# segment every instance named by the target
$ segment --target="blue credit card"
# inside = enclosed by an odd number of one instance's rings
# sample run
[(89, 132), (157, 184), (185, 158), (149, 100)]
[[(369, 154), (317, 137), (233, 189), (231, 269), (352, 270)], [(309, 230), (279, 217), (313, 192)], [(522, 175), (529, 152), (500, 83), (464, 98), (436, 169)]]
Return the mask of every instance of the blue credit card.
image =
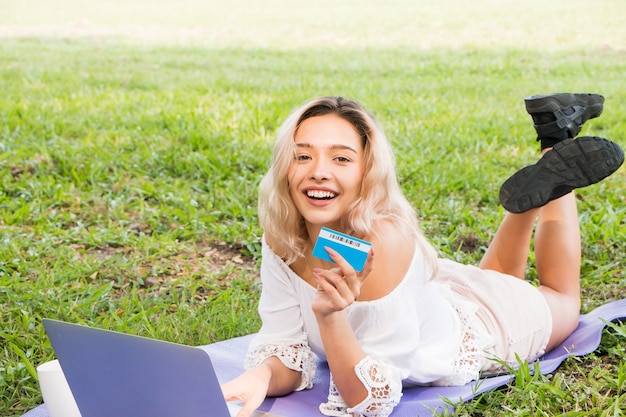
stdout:
[(371, 243), (342, 233), (328, 228), (323, 227), (320, 232), (313, 249), (312, 255), (318, 258), (331, 262), (333, 262), (328, 253), (324, 248), (328, 247), (333, 249), (339, 253), (355, 270), (359, 272), (363, 270), (368, 255), (371, 247)]

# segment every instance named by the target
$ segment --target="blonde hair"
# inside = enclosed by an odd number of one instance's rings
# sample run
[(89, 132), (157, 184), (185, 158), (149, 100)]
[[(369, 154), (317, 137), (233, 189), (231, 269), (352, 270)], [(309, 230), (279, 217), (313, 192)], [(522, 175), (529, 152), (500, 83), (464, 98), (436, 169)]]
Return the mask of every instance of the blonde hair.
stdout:
[(371, 236), (376, 233), (373, 224), (380, 220), (392, 221), (409, 237), (415, 239), (434, 269), (436, 254), (435, 250), (427, 241), (420, 230), (416, 214), (414, 210), (403, 194), (398, 183), (395, 170), (395, 159), (392, 148), (383, 131), (373, 116), (366, 111), (358, 102), (340, 97), (321, 97), (308, 102), (297, 109), (290, 115), (278, 130), (270, 169), (260, 183), (258, 204), (259, 220), (267, 238), (280, 247), (272, 247), (289, 263), (294, 262), (298, 257), (302, 257), (309, 237), (302, 217), (296, 208), (289, 194), (288, 170), (295, 157), (295, 135), (302, 122), (308, 118), (330, 114), (338, 116), (351, 123), (361, 137), (364, 151), (365, 171), (361, 187), (360, 197), (351, 206), (345, 228), (357, 237)]

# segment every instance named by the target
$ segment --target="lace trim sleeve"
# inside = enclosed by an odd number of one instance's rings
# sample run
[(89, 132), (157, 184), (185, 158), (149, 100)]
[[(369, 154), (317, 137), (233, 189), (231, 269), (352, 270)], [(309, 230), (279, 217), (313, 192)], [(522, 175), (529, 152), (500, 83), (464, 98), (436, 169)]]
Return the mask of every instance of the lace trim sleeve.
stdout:
[(359, 404), (349, 409), (337, 390), (332, 377), (330, 382), (328, 402), (320, 405), (320, 410), (325, 416), (348, 417), (386, 417), (390, 415), (402, 396), (402, 388), (401, 381), (394, 374), (391, 368), (367, 355), (355, 367), (355, 373), (368, 392), (367, 397)]
[(244, 367), (248, 369), (258, 365), (270, 356), (275, 356), (288, 368), (302, 373), (301, 382), (296, 391), (312, 388), (316, 370), (316, 364), (314, 355), (307, 343), (306, 335), (302, 335), (301, 337), (295, 340), (284, 340), (275, 342), (271, 344), (262, 344), (255, 346), (248, 350), (246, 357)]

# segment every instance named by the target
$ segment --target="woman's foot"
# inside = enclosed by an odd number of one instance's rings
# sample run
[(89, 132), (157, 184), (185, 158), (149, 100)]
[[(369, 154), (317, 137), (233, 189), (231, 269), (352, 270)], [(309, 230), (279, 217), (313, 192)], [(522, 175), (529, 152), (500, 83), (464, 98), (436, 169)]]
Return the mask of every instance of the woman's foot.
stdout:
[(540, 140), (542, 149), (553, 146), (563, 140), (576, 137), (585, 122), (600, 115), (603, 109), (604, 97), (598, 94), (589, 94), (559, 93), (560, 94), (536, 95), (525, 98), (526, 109), (533, 119), (535, 129), (538, 135), (537, 140)]
[(550, 150), (545, 153), (537, 163), (523, 168), (505, 181), (500, 190), (499, 199), (504, 208), (510, 212), (521, 213), (541, 206), (570, 192), (574, 189), (588, 186), (600, 181), (614, 172), (620, 167), (624, 160), (624, 153), (620, 146), (606, 139), (595, 137), (581, 137), (575, 140), (567, 139), (559, 142)]

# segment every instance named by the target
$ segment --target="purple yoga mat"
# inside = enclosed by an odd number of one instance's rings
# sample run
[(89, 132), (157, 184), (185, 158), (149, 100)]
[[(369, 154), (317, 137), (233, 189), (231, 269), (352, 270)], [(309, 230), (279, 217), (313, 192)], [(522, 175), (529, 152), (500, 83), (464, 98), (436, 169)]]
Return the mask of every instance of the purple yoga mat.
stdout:
[[(561, 345), (539, 358), (541, 373), (552, 373), (568, 356), (580, 356), (593, 352), (599, 345), (603, 330), (607, 322), (626, 317), (626, 299), (605, 304), (585, 315), (581, 315), (578, 327)], [(458, 387), (422, 387), (405, 389), (401, 402), (395, 409), (391, 417), (402, 417), (432, 416), (433, 412), (442, 412), (447, 405), (443, 398), (448, 398), (453, 402), (466, 401), (482, 393), (505, 385), (513, 378), (510, 374), (494, 377), (486, 378)], [(318, 409), (319, 404), (326, 401), (329, 379), (329, 372), (326, 364), (320, 362), (313, 389), (294, 393), (284, 397), (267, 399), (260, 409), (289, 417), (317, 417), (322, 416)], [(221, 382), (226, 382), (243, 372), (242, 362), (248, 345), (254, 335), (249, 335), (201, 347), (211, 356), (217, 375)], [(25, 414), (21, 417), (48, 417), (44, 404)]]

